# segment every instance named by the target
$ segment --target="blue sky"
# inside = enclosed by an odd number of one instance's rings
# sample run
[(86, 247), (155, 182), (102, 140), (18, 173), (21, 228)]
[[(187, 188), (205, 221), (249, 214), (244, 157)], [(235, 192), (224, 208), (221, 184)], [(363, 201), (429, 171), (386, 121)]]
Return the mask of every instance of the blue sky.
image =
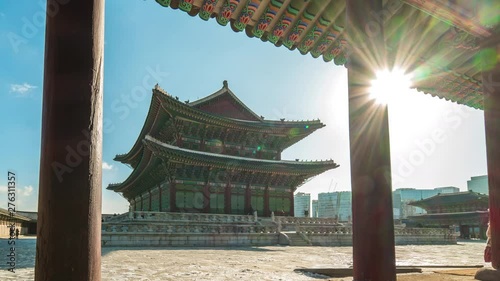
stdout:
[[(118, 195), (104, 189), (108, 184), (124, 181), (132, 169), (112, 160), (115, 155), (128, 152), (140, 132), (150, 103), (151, 89), (157, 83), (168, 92), (185, 100), (194, 100), (220, 90), (223, 80), (228, 80), (230, 89), (252, 110), (268, 119), (306, 120), (320, 118), (327, 126), (283, 152), (283, 159), (334, 159), (341, 166), (309, 181), (297, 190), (312, 193), (314, 199), (318, 192), (350, 190), (347, 96), (347, 73), (345, 68), (281, 47), (232, 31), (229, 26), (220, 26), (213, 19), (206, 22), (197, 17), (192, 17), (181, 11), (162, 7), (152, 0), (142, 1), (127, 1), (107, 0), (106, 4), (104, 84), (103, 207), (103, 213), (124, 212), (129, 204)], [(45, 14), (45, 0), (0, 1), (0, 176), (0, 203), (0, 207), (6, 208), (6, 174), (9, 169), (18, 174), (18, 209), (35, 211), (37, 207), (43, 77)], [(394, 188), (432, 188), (442, 186), (456, 186), (465, 191), (469, 177), (486, 174), (486, 163), (483, 112), (471, 109), (409, 90), (389, 104), (392, 161)]]

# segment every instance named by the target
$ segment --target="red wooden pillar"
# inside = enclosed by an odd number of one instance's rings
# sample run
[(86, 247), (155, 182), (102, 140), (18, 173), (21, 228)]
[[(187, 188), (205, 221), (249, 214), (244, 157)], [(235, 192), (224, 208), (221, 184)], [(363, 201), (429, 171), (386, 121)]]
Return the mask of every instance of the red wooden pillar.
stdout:
[(383, 0), (346, 0), (347, 20), (346, 29), (351, 51), (348, 64), (349, 123), (350, 143), (353, 227), (353, 260), (354, 280), (389, 281), (396, 280), (395, 265), (394, 230), (393, 220), (390, 151), (387, 106), (378, 104), (370, 97), (369, 91), (371, 80), (375, 79), (375, 72), (385, 67), (385, 51), (383, 27), (373, 16), (383, 14)]
[(159, 202), (159, 208), (158, 206), (159, 212), (162, 212), (163, 211), (162, 206), (162, 189), (161, 185), (162, 184), (158, 185)]
[(482, 46), (482, 53), (483, 61), (482, 66), (483, 70), (482, 74), (484, 98), (484, 112), (485, 120), (486, 142), (487, 162), (488, 170), (490, 226), (492, 247), (492, 266), (497, 269), (500, 268), (500, 62), (497, 60), (500, 55), (500, 34), (496, 33), (487, 41)]
[[(250, 188), (251, 184), (249, 183), (247, 183), (245, 191), (245, 202), (244, 206), (245, 210), (245, 214), (248, 214), (252, 208), (251, 203), (251, 190)], [(253, 215), (252, 213), (251, 215)]]
[(227, 214), (231, 214), (231, 184), (230, 180), (229, 180), (224, 190), (224, 213)]
[(170, 212), (175, 212), (177, 211), (176, 202), (176, 184), (175, 180), (172, 180), (170, 183)]
[(148, 211), (152, 211), (152, 194), (151, 190), (148, 190), (149, 198), (149, 206)]
[(210, 211), (210, 183), (207, 181), (203, 188), (203, 212), (205, 213), (209, 213)]
[(264, 191), (264, 217), (268, 217), (270, 216), (269, 197), (269, 186), (266, 186), (265, 190)]
[(40, 171), (39, 188), (37, 243), (35, 274), (35, 281), (54, 280), (101, 280), (101, 199), (102, 139), (102, 92), (104, 25), (104, 0), (90, 0), (88, 1), (72, 1), (62, 4), (52, 1), (47, 2), (47, 10), (54, 10), (57, 4), (58, 11), (56, 15), (48, 15), (46, 21), (45, 54)]

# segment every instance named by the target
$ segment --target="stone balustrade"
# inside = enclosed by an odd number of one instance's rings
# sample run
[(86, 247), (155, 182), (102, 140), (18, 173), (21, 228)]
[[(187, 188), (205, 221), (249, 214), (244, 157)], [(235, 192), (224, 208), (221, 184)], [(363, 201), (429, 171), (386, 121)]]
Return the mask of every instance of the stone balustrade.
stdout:
[[(238, 215), (186, 213), (148, 212), (137, 211), (127, 213), (114, 217), (102, 223), (102, 245), (109, 246), (257, 246), (274, 245), (279, 243), (280, 231), (290, 231), (298, 233), (301, 237), (311, 245), (322, 246), (352, 246), (352, 226), (339, 224), (335, 219), (323, 218), (300, 218), (276, 216), (273, 221), (268, 218), (259, 222), (253, 215)], [(456, 238), (450, 229), (428, 228), (406, 228), (399, 224), (394, 230), (396, 245), (419, 244), (456, 244)]]
[(102, 234), (111, 233), (153, 233), (176, 234), (214, 234), (229, 233), (233, 234), (244, 233), (277, 233), (277, 228), (270, 226), (248, 225), (242, 225), (208, 224), (196, 224), (192, 223), (188, 224), (157, 223), (128, 222), (124, 222), (120, 223), (102, 223)]
[(116, 216), (110, 216), (105, 218), (104, 221), (109, 222), (116, 222), (123, 221), (127, 219), (128, 219), (128, 213), (124, 213)]
[(318, 234), (333, 234), (348, 235), (352, 235), (352, 227), (348, 226), (334, 225), (325, 226), (327, 225), (320, 226), (302, 225), (300, 225), (297, 230), (297, 232), (307, 234), (305, 235)]
[(145, 221), (172, 222), (176, 221), (193, 222), (221, 223), (255, 223), (256, 221), (254, 216), (250, 215), (238, 215), (216, 214), (194, 213), (186, 213), (164, 212), (153, 212), (136, 211), (127, 213), (127, 220), (132, 221)]
[[(420, 235), (443, 236), (453, 236), (453, 232), (449, 229), (439, 228), (395, 228), (394, 231), (395, 236), (416, 236)], [(325, 226), (327, 225), (322, 226), (300, 225), (298, 228), (298, 232), (309, 234), (320, 234), (324, 233), (333, 234), (352, 234), (352, 226), (346, 226), (337, 225)]]
[(298, 224), (302, 225), (306, 224), (327, 225), (334, 225), (338, 224), (337, 220), (333, 218), (319, 218), (299, 217), (277, 216), (275, 216), (275, 222), (283, 224)]
[(399, 229), (395, 228), (394, 232), (396, 237), (397, 236), (414, 236), (423, 235), (444, 236), (448, 236), (452, 237), (454, 232), (450, 229), (440, 228), (401, 228)]

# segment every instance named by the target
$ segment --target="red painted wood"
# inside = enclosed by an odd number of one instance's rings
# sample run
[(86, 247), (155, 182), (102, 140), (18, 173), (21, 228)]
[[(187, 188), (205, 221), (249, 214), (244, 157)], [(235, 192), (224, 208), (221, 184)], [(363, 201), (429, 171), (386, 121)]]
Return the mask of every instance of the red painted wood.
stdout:
[(483, 47), (485, 51), (483, 59), (483, 74), (484, 108), (487, 158), (489, 193), (490, 224), (492, 251), (492, 267), (500, 269), (500, 62), (495, 63), (488, 54), (496, 53), (497, 58), (500, 51), (500, 34), (496, 33)]
[(210, 213), (210, 184), (208, 181), (203, 188), (203, 212), (206, 213)]
[(159, 211), (161, 212), (163, 211), (162, 204), (162, 189), (161, 185), (162, 184), (158, 185), (159, 199)]
[(346, 0), (347, 18), (346, 29), (352, 52), (349, 58), (348, 69), (349, 123), (352, 192), (353, 234), (353, 260), (354, 280), (361, 281), (396, 281), (393, 214), (392, 203), (391, 170), (388, 120), (387, 107), (376, 103), (370, 98), (369, 91), (371, 80), (375, 78), (375, 71), (379, 68), (383, 68), (385, 58), (382, 27), (373, 16), (383, 12), (383, 0), (366, 1), (360, 0)]
[(101, 280), (101, 202), (102, 136), (102, 96), (104, 21), (104, 1), (98, 0), (86, 1), (48, 1), (47, 10), (57, 13), (46, 17), (45, 50), (41, 149), (35, 278), (38, 281), (69, 280), (78, 281)]
[(174, 180), (170, 182), (170, 212), (175, 212), (177, 211), (176, 202), (176, 185), (175, 180)]
[(206, 112), (232, 118), (244, 120), (259, 121), (254, 115), (250, 113), (245, 109), (237, 104), (232, 97), (228, 94), (224, 94), (213, 101), (209, 103), (198, 106), (196, 107), (199, 109)]
[(224, 213), (227, 214), (231, 214), (231, 182), (229, 181), (226, 185), (225, 189), (224, 190)]
[(266, 186), (264, 193), (264, 217), (269, 217), (271, 212), (270, 211), (269, 202), (270, 204), (269, 195), (269, 186)]
[(253, 215), (251, 211), (252, 208), (251, 203), (251, 194), (250, 183), (248, 183), (245, 190), (245, 214), (249, 214), (249, 213)]

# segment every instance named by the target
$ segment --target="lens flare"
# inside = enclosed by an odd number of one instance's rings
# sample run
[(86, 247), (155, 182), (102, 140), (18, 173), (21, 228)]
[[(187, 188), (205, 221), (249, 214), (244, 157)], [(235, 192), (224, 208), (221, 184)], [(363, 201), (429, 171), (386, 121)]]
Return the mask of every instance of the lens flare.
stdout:
[(370, 96), (374, 99), (380, 104), (388, 104), (391, 100), (396, 99), (402, 92), (406, 92), (410, 90), (411, 84), (411, 79), (410, 75), (405, 74), (404, 71), (398, 69), (394, 69), (391, 71), (387, 70), (381, 71), (376, 73), (376, 79), (372, 81), (370, 91)]

